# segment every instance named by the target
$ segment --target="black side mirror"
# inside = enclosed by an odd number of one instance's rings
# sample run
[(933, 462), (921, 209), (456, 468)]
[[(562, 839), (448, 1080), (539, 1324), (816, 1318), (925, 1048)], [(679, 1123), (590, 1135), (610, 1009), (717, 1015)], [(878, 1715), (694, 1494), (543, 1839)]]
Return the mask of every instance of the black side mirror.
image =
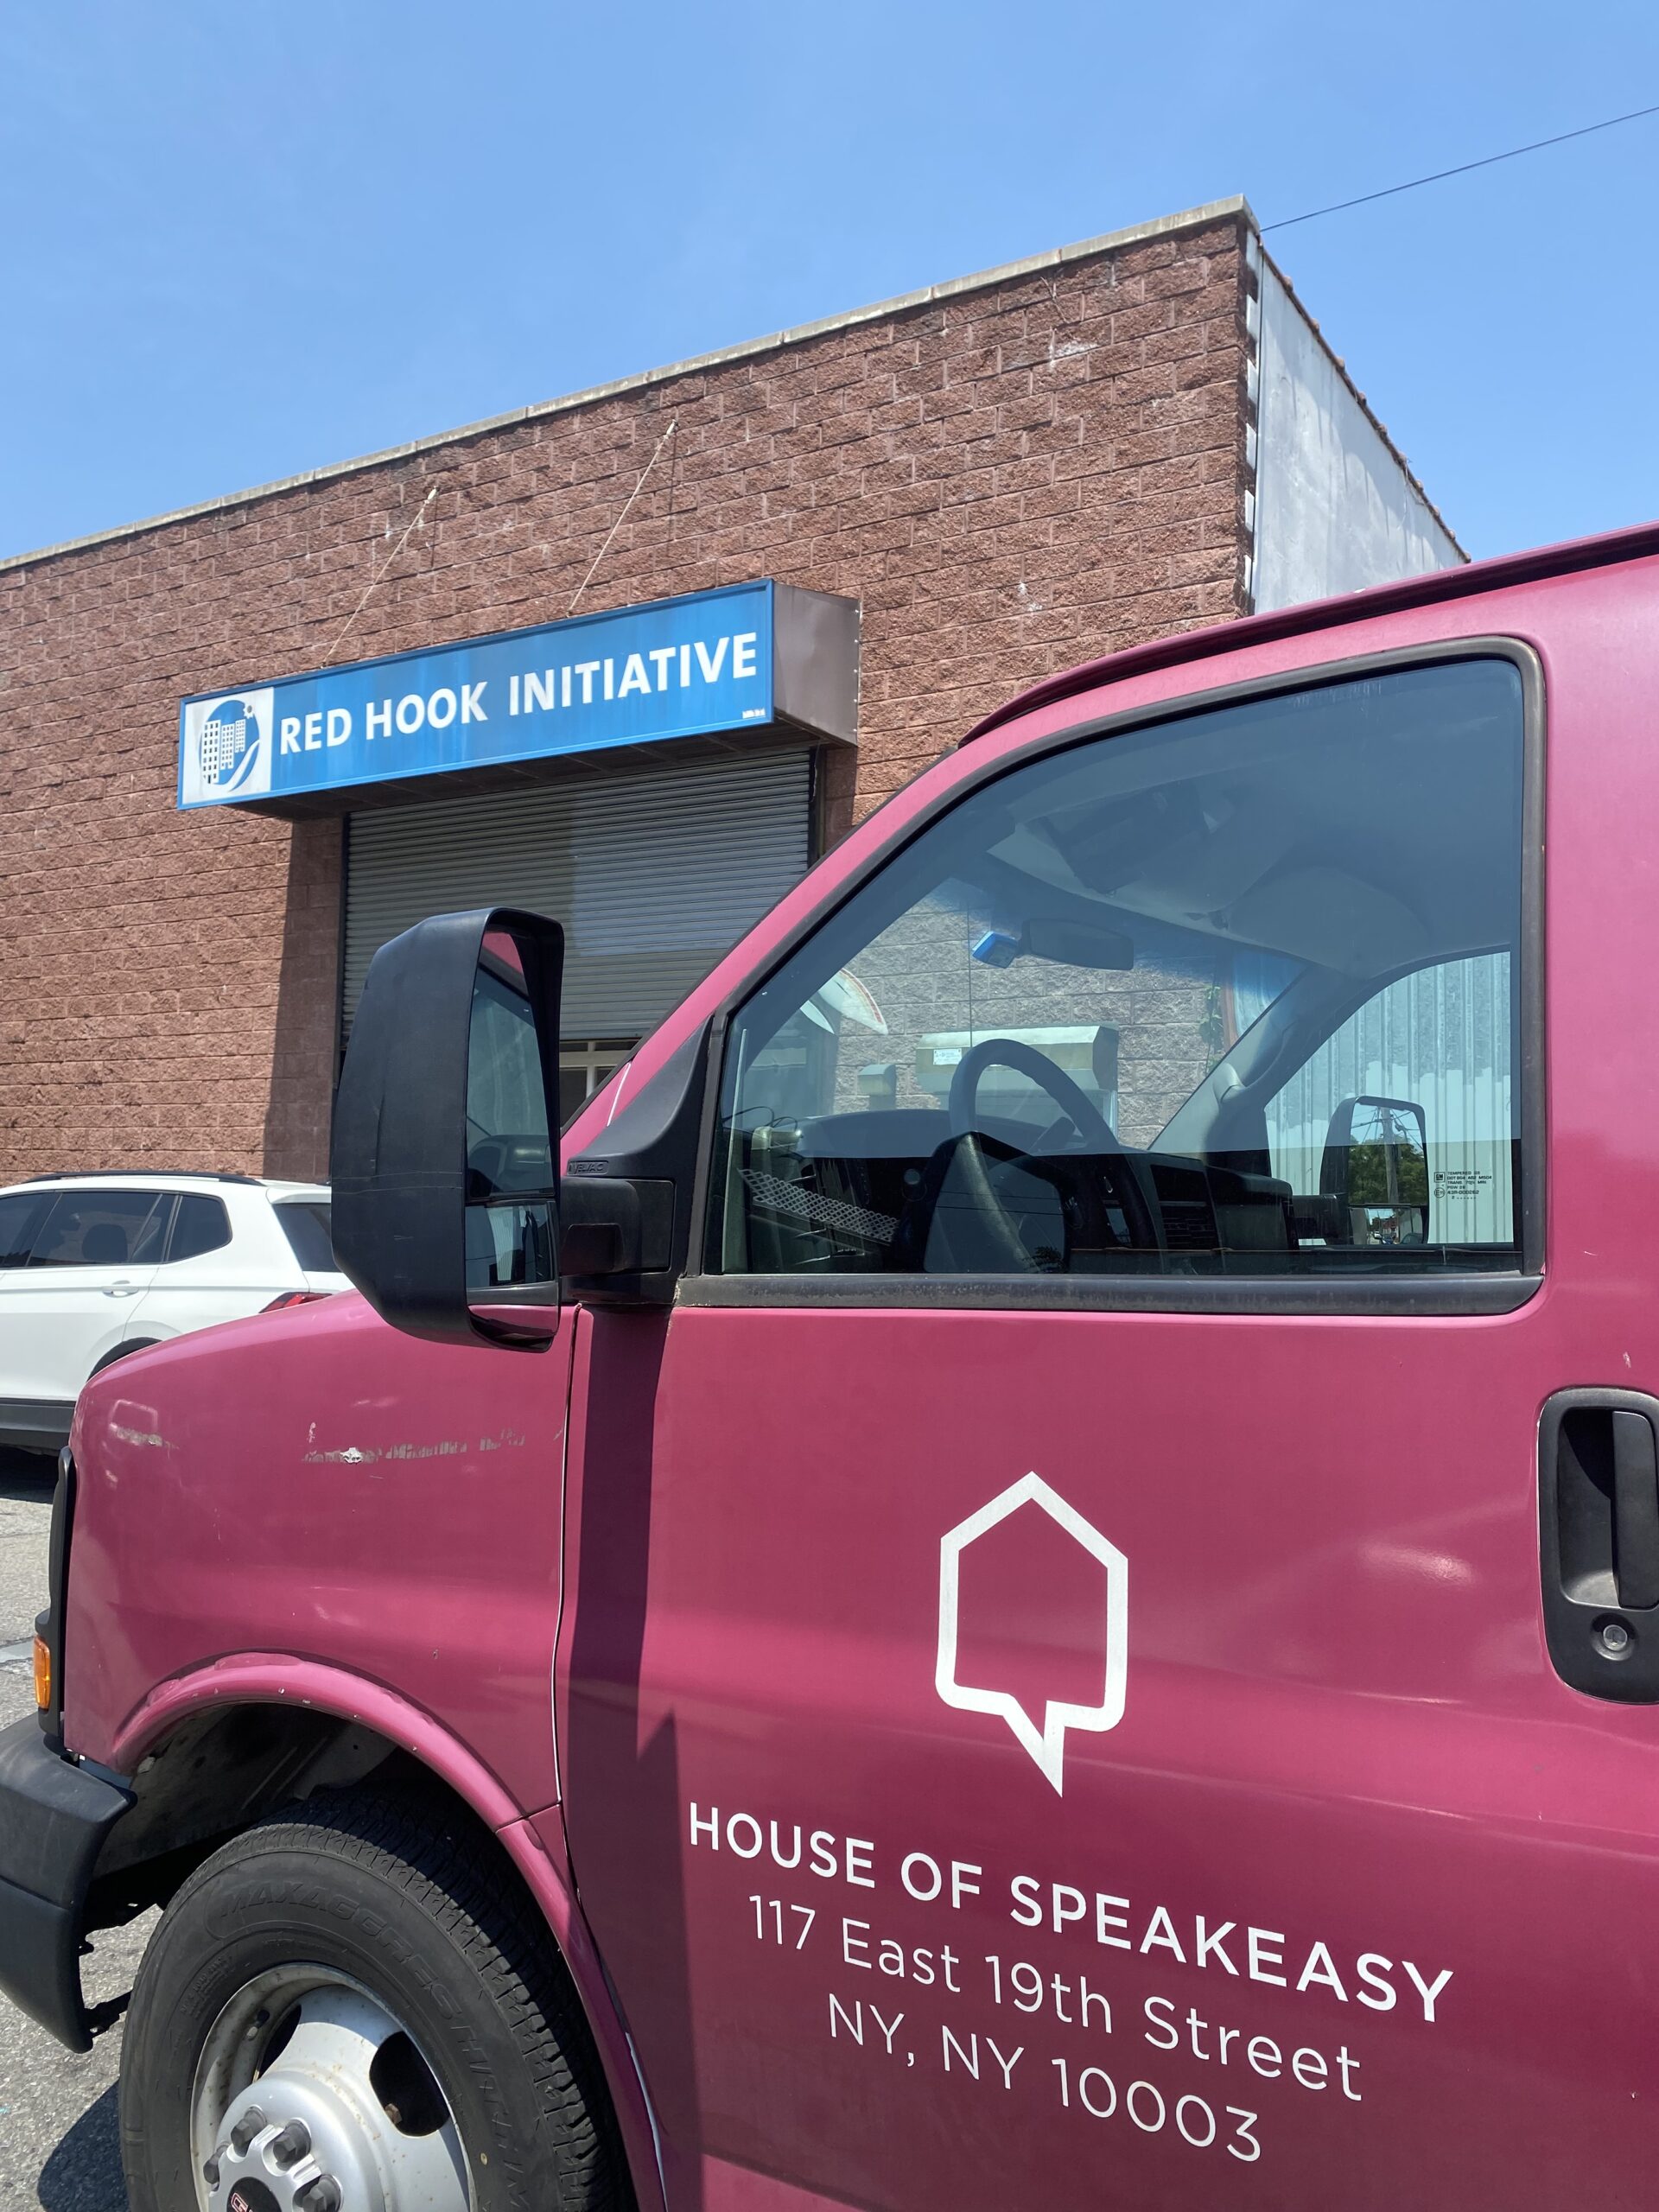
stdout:
[(1430, 1209), (1424, 1109), (1415, 1102), (1358, 1095), (1341, 1102), (1330, 1119), (1321, 1162), (1320, 1194), (1332, 1219), (1326, 1239), (1346, 1245), (1382, 1247), (1427, 1244), (1429, 1234)]
[(554, 1124), (563, 934), (553, 921), (505, 907), (434, 917), (386, 944), (371, 963), (336, 1096), (331, 1154), (334, 1244), (340, 1267), (387, 1321), (416, 1337), (442, 1341), (545, 1345), (558, 1329), (557, 1134)]

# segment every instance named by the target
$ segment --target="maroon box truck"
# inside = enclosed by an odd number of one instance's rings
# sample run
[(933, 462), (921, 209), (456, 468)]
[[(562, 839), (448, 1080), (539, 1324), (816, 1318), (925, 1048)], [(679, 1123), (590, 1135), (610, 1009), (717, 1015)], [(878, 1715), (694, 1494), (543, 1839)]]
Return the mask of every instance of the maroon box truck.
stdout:
[(857, 828), (643, 1046), (560, 1140), (552, 1125), (562, 936), (513, 911), (441, 917), (388, 945), (370, 976), (337, 1099), (333, 1172), (337, 1255), (362, 1294), (195, 1335), (118, 1364), (86, 1392), (57, 1493), (39, 1716), (0, 1738), (0, 1986), (73, 2048), (98, 2029), (78, 1980), (82, 1939), (160, 1903), (124, 2029), (121, 2137), (135, 2212), (473, 2212), (639, 2205), (664, 2212), (1351, 2212), (1647, 2204), (1659, 2148), (1659, 1249), (1651, 977), (1659, 975), (1659, 529), (1454, 571), (1124, 652), (1027, 691)]

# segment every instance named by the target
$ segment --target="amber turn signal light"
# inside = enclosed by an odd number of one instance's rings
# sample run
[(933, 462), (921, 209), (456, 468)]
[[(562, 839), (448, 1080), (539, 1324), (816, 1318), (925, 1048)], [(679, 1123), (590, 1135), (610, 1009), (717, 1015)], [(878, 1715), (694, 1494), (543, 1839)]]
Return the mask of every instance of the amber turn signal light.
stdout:
[(38, 1632), (34, 1636), (33, 1650), (33, 1665), (35, 1692), (38, 1709), (44, 1712), (50, 1707), (52, 1696), (52, 1664), (50, 1650), (43, 1637)]

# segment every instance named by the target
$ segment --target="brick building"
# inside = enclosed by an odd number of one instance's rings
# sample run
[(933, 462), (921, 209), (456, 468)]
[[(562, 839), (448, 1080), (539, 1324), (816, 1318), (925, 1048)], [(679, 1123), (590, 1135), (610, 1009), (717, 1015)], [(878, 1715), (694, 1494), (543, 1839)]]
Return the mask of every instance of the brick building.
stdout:
[[(1013, 690), (1059, 666), (1139, 639), (1461, 559), (1452, 537), (1264, 253), (1246, 203), (1232, 200), (369, 457), (0, 563), (0, 952), (4, 973), (0, 1179), (49, 1169), (172, 1166), (308, 1175), (323, 1169), (338, 1049), (373, 945), (422, 912), (501, 897), (545, 905), (571, 925), (575, 982), (565, 1051), (569, 1092), (577, 1096), (823, 847)], [(537, 645), (548, 672), (593, 616), (760, 581), (776, 586), (778, 671), (764, 720), (587, 741), (567, 715), (509, 764), (436, 756), (353, 778), (322, 714), (258, 722), (251, 690), (325, 667), (392, 728), (392, 694), (439, 648), (551, 624)], [(234, 779), (259, 745), (330, 779), (296, 793)], [(199, 798), (181, 806), (181, 701), (195, 698)], [(658, 670), (694, 670), (690, 642), (658, 648)]]

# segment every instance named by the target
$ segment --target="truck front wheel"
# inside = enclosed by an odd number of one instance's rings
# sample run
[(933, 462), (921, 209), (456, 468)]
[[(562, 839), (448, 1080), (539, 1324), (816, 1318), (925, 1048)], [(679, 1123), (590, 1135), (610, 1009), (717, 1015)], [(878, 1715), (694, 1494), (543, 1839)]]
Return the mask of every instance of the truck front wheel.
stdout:
[(124, 2043), (121, 2090), (121, 2145), (133, 2212), (621, 2212), (633, 2202), (591, 2037), (563, 1963), (493, 1849), (429, 1800), (372, 1788), (323, 1796), (269, 1820), (232, 1841), (192, 1874), (164, 1913), (139, 1968)]

